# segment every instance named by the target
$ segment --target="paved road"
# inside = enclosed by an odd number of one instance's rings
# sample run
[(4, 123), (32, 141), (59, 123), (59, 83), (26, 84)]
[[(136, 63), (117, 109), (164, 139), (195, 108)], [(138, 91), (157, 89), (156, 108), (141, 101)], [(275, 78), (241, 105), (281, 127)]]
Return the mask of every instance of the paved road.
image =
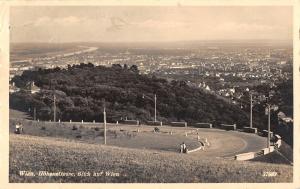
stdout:
[[(199, 136), (203, 139), (207, 138), (207, 139), (211, 146), (206, 147), (204, 151), (199, 151), (197, 152), (199, 155), (212, 157), (231, 157), (237, 154), (249, 152), (255, 152), (259, 151), (267, 146), (267, 138), (259, 136), (255, 134), (247, 133), (236, 131), (228, 131), (217, 129), (199, 128), (198, 130)], [(186, 128), (182, 127), (163, 126), (159, 127), (161, 133), (168, 133), (172, 131), (174, 137), (185, 136), (186, 131), (189, 138), (197, 139), (196, 128), (192, 128), (190, 127)], [(132, 130), (134, 131), (138, 129), (146, 131), (153, 131), (155, 126), (146, 126), (124, 125), (120, 124), (117, 126), (114, 124), (109, 124), (108, 128), (117, 130), (121, 128), (127, 130)]]
[[(266, 147), (267, 143), (267, 138), (258, 136), (258, 135), (236, 131), (226, 131), (218, 129), (200, 128), (202, 129), (198, 129), (199, 136), (203, 139), (207, 138), (207, 139), (211, 146), (207, 146), (204, 151), (199, 151), (195, 152), (198, 156), (215, 157), (231, 157), (239, 153), (254, 152), (258, 151)], [(170, 137), (170, 130), (173, 134), (172, 136), (180, 138), (185, 137), (185, 133), (188, 132), (188, 138), (196, 141), (197, 139), (196, 128), (186, 127), (188, 128), (180, 127), (162, 126), (159, 133), (167, 139)], [(152, 133), (155, 126), (145, 126), (127, 125), (119, 124), (120, 125), (113, 124), (107, 124), (107, 128), (110, 130), (116, 130), (137, 131), (138, 127), (140, 131)], [(87, 123), (83, 124), (79, 122), (78, 123), (74, 123), (65, 122), (63, 125), (67, 127), (76, 124), (81, 125), (84, 127), (103, 127), (103, 123)], [(58, 123), (48, 122), (44, 122), (50, 126)], [(20, 115), (11, 112), (11, 115), (18, 115), (15, 117), (20, 117)], [(15, 116), (10, 116), (11, 120), (14, 120)], [(26, 119), (26, 116), (22, 117)]]

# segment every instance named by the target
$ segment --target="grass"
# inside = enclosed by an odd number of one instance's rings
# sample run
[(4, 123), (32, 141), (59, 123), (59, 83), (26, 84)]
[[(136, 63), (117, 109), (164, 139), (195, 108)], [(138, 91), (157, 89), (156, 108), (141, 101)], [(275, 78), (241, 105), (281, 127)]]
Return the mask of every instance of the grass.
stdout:
[[(166, 134), (158, 133), (154, 134), (150, 131), (136, 132), (111, 126), (107, 132), (107, 138), (108, 144), (117, 146), (122, 147), (127, 147), (136, 148), (161, 150), (177, 152), (179, 149), (179, 144), (184, 141), (189, 149), (194, 149), (199, 147), (199, 143), (194, 139), (189, 137), (181, 136), (177, 136)], [(75, 123), (69, 124), (59, 123), (32, 122), (34, 121), (23, 120), (22, 123), (24, 127), (24, 131), (26, 135), (27, 135), (58, 138), (62, 139), (66, 139), (74, 141), (84, 142), (92, 144), (103, 144), (104, 140), (104, 131), (101, 123), (96, 126), (82, 126), (82, 124)], [(10, 132), (13, 133), (15, 126), (14, 121), (10, 121)]]
[[(175, 153), (178, 149), (178, 144), (184, 141), (190, 145), (194, 145), (184, 136), (184, 130), (172, 128), (174, 133), (172, 136), (167, 134), (170, 128), (165, 128), (159, 133), (153, 133), (153, 127), (143, 127), (138, 134), (136, 127), (120, 125), (118, 127), (110, 125), (113, 129), (108, 131), (108, 146), (103, 146), (103, 129), (102, 125), (96, 124), (82, 125), (81, 123), (61, 124), (39, 122), (38, 123), (26, 120), (22, 120), (25, 131), (25, 135), (10, 134), (10, 182), (67, 182), (124, 183), (128, 182), (147, 183), (151, 183), (155, 182), (160, 183), (195, 183), (208, 182), (212, 183), (219, 182), (292, 182), (292, 166), (269, 160), (279, 159), (281, 157), (267, 156), (262, 159), (256, 159), (256, 161), (234, 161), (217, 158), (215, 151), (219, 152), (226, 149), (225, 141), (230, 144), (231, 149), (240, 148), (239, 140), (235, 140), (233, 135), (225, 135), (226, 133), (215, 133), (211, 136), (205, 132), (201, 132), (202, 137), (208, 137), (212, 145), (211, 149), (190, 154), (183, 154)], [(89, 173), (107, 171), (116, 173), (120, 176), (88, 176), (84, 177), (80, 176), (68, 177), (27, 177), (19, 175), (19, 171), (34, 171), (37, 175), (38, 171), (59, 172), (71, 172), (75, 174), (82, 170)], [(275, 177), (266, 177), (262, 176), (265, 171), (275, 171), (279, 174)], [(14, 119), (10, 119), (10, 132), (13, 133), (14, 129)], [(291, 149), (284, 147), (281, 153), (290, 154)], [(217, 148), (220, 144), (223, 148)], [(221, 137), (222, 141), (218, 141)]]
[(293, 163), (293, 152), (290, 146), (284, 142), (282, 140), (282, 144), (280, 148), (279, 149), (279, 153), (276, 151), (273, 152), (266, 155), (257, 157), (251, 160), (252, 161), (257, 161), (270, 163), (283, 164), (291, 164), (292, 161)]
[[(46, 137), (40, 137), (24, 135), (18, 135), (10, 134), (10, 176), (9, 178), (10, 182), (68, 182), (123, 183), (129, 182), (138, 183), (189, 183), (208, 182), (212, 183), (217, 182), (292, 182), (292, 166), (255, 162), (244, 162), (234, 161), (212, 158), (200, 158), (191, 154), (183, 154), (150, 150), (133, 149), (76, 142), (68, 141), (60, 138)], [(36, 173), (39, 171), (60, 172), (70, 172), (75, 174), (80, 171), (91, 172), (89, 173), (107, 171), (120, 174), (117, 176), (91, 176), (83, 177), (79, 176), (69, 177), (42, 177), (36, 176), (32, 177), (19, 176), (19, 171), (32, 171)], [(266, 177), (262, 176), (264, 171), (277, 171), (277, 177)]]
[(249, 161), (256, 161), (269, 163), (284, 164), (290, 164), (290, 162), (283, 157), (276, 151), (272, 152), (268, 154), (261, 156), (255, 158)]

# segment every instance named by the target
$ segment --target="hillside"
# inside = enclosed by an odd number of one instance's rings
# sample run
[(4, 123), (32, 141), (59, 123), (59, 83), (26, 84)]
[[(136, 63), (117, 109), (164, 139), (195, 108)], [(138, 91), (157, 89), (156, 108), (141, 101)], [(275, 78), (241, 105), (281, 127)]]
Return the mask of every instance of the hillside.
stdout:
[[(30, 108), (32, 115), (34, 106), (37, 110), (37, 118), (48, 120), (53, 117), (53, 92), (56, 96), (57, 114), (58, 119), (79, 121), (83, 120), (88, 121), (103, 121), (103, 114), (104, 98), (107, 112), (107, 118), (110, 123), (126, 117), (129, 119), (137, 119), (141, 121), (154, 120), (154, 94), (157, 94), (157, 110), (158, 120), (166, 122), (171, 121), (204, 122), (208, 122), (216, 124), (225, 123), (232, 124), (237, 123), (238, 127), (242, 127), (249, 124), (248, 114), (241, 110), (236, 106), (228, 104), (212, 95), (206, 93), (196, 88), (190, 87), (186, 81), (169, 81), (162, 79), (139, 74), (136, 66), (131, 67), (116, 65), (111, 67), (95, 66), (90, 63), (85, 64), (70, 66), (66, 69), (57, 68), (53, 69), (30, 71), (25, 71), (22, 76), (16, 76), (13, 80), (18, 87), (24, 87), (28, 81), (35, 81), (35, 84), (42, 89), (40, 93), (32, 94), (23, 91), (16, 93), (10, 95), (10, 107), (19, 110), (26, 111)], [(258, 127), (262, 127), (259, 120), (256, 119)]]
[[(72, 142), (64, 140), (44, 137), (37, 137), (22, 135), (10, 135), (10, 178), (10, 182), (107, 182), (122, 183), (126, 182), (141, 183), (150, 183), (155, 182), (162, 183), (217, 182), (253, 182), (257, 183), (264, 182), (292, 182), (292, 166), (254, 162), (225, 160), (213, 158), (200, 158), (191, 154), (184, 154), (169, 152), (162, 152), (151, 150), (141, 150), (133, 149), (82, 143), (78, 142)], [(46, 176), (24, 177), (18, 175), (20, 170), (32, 171), (37, 175), (39, 171), (47, 171), (51, 173), (60, 172), (76, 174), (81, 171), (93, 173), (110, 172), (111, 174), (107, 176), (68, 176), (62, 177), (56, 176), (50, 177)], [(265, 171), (272, 171), (277, 172), (277, 176), (273, 177), (262, 176)]]

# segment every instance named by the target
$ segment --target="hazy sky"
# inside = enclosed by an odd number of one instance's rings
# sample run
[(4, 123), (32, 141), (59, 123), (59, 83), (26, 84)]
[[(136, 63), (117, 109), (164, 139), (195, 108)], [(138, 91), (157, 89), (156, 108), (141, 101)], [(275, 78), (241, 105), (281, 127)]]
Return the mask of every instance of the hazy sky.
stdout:
[(171, 41), (192, 40), (236, 40), (261, 39), (292, 40), (292, 8), (281, 6), (266, 6), (256, 7), (254, 6), (242, 7), (156, 7), (60, 7), (56, 6), (50, 7), (42, 7), (12, 7), (10, 11), (11, 37), (11, 42), (83, 42), (87, 41), (112, 42)]

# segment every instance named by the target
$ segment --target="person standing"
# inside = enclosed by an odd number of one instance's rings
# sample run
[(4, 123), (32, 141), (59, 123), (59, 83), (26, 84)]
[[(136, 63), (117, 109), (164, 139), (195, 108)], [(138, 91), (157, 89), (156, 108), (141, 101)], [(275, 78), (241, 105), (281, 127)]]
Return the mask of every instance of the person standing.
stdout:
[(180, 144), (180, 153), (183, 153), (183, 144)]
[(187, 150), (186, 145), (183, 141), (182, 145), (183, 147), (183, 153), (187, 153)]
[(23, 127), (21, 123), (19, 122), (18, 122), (15, 127), (15, 133), (17, 134), (21, 134), (23, 131)]

